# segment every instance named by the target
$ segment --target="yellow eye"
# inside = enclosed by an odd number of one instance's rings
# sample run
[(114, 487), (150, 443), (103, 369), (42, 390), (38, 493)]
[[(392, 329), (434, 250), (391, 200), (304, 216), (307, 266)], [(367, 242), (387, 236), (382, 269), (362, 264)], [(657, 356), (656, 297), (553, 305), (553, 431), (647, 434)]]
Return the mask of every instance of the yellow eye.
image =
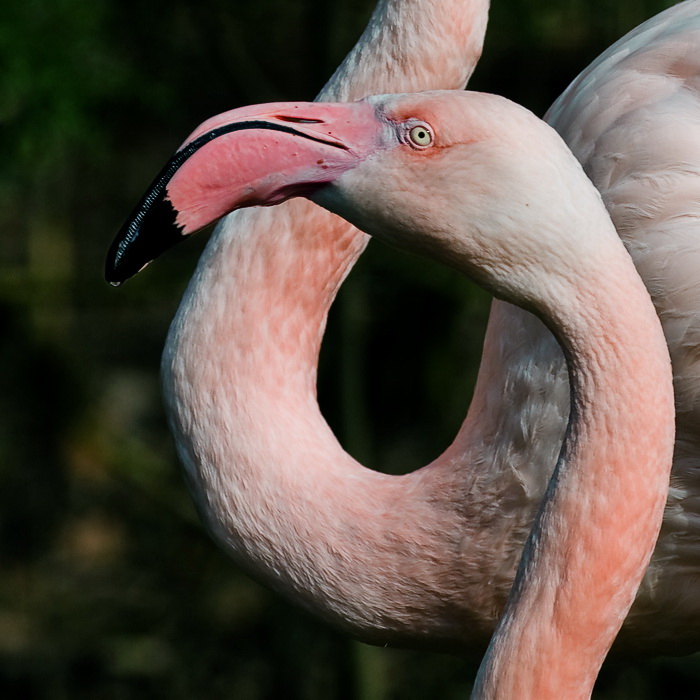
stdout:
[(408, 137), (411, 143), (416, 146), (423, 147), (430, 146), (433, 142), (433, 135), (427, 126), (423, 125), (418, 125), (411, 128), (408, 134)]

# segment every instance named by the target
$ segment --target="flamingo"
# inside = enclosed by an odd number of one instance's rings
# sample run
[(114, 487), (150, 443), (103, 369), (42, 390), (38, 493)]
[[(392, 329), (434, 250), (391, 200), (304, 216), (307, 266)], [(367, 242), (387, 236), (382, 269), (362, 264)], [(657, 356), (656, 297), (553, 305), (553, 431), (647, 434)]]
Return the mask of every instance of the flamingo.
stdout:
[[(598, 671), (628, 611), (654, 547), (665, 502), (674, 444), (674, 408), (670, 358), (655, 308), (594, 187), (556, 133), (528, 111), (496, 96), (449, 91), (380, 97), (356, 103), (271, 104), (235, 110), (212, 118), (196, 129), (152, 185), (117, 240), (107, 267), (113, 281), (121, 281), (133, 268), (137, 240), (192, 234), (237, 207), (277, 203), (292, 196), (307, 196), (386, 242), (431, 257), (465, 272), (499, 297), (530, 309), (551, 329), (567, 355), (573, 405), (564, 443), (543, 504), (524, 551), (514, 586), (477, 678), (473, 698), (589, 698)], [(300, 340), (291, 346), (258, 349), (266, 371), (255, 378), (259, 392), (247, 400), (246, 428), (231, 437), (252, 462), (262, 457), (278, 474), (261, 482), (238, 478), (245, 461), (220, 472), (218, 444), (192, 443), (184, 460), (193, 480), (213, 470), (220, 484), (207, 494), (209, 516), (235, 518), (253, 502), (267, 511), (266, 522), (249, 520), (250, 532), (227, 536), (252, 558), (287, 556), (279, 575), (293, 587), (299, 579), (335, 604), (338, 587), (358, 586), (356, 581), (335, 581), (338, 560), (369, 561), (368, 547), (380, 547), (385, 566), (395, 566), (395, 529), (410, 530), (416, 546), (410, 576), (430, 586), (436, 563), (432, 560), (449, 527), (459, 545), (467, 526), (454, 529), (465, 493), (452, 480), (441, 484), (445, 464), (426, 466), (418, 493), (407, 496), (392, 478), (377, 474), (371, 492), (355, 464), (336, 469), (338, 446), (310, 400), (314, 380), (308, 370), (319, 340), (302, 332), (309, 309), (266, 296), (264, 288), (252, 298), (246, 273), (240, 278), (217, 256), (208, 260), (206, 277), (228, 280), (250, 320), (266, 334), (283, 319)], [(233, 365), (230, 384), (202, 360), (201, 343), (166, 359), (172, 381), (165, 392), (191, 391), (191, 406), (173, 405), (176, 431), (190, 430), (188, 423), (223, 419), (209, 408), (215, 397), (250, 378)], [(236, 261), (257, 275), (275, 276), (274, 237), (266, 243), (266, 265), (255, 255)], [(219, 306), (231, 303), (199, 289), (186, 303)], [(191, 365), (201, 366), (209, 387), (187, 385)], [(369, 591), (383, 573), (367, 566), (359, 589)], [(293, 499), (283, 499), (279, 487), (299, 490)], [(264, 445), (255, 429), (256, 421), (268, 429)], [(293, 356), (297, 374), (290, 378), (287, 356)], [(401, 604), (411, 606), (410, 589), (403, 589)], [(326, 479), (313, 467), (319, 463), (332, 472)], [(305, 264), (315, 266), (316, 249)], [(299, 349), (308, 360), (299, 368)], [(225, 510), (216, 502), (226, 493)], [(175, 335), (190, 333), (180, 325)], [(619, 493), (631, 496), (621, 505)]]
[[(470, 412), (453, 445), (426, 470), (388, 480), (362, 469), (337, 448), (337, 464), (327, 486), (363, 481), (368, 489), (390, 482), (411, 513), (435, 502), (442, 489), (461, 537), (448, 529), (428, 558), (404, 520), (393, 532), (394, 552), (389, 558), (379, 549), (359, 561), (340, 559), (328, 576), (335, 584), (330, 598), (313, 581), (307, 590), (300, 573), (286, 574), (280, 568), (296, 551), (282, 552), (277, 545), (258, 555), (246, 540), (253, 528), (248, 521), (266, 516), (266, 506), (249, 503), (238, 513), (227, 513), (229, 492), (260, 477), (264, 484), (276, 477), (262, 455), (245, 454), (233, 440), (249, 425), (246, 402), (266, 385), (240, 384), (232, 390), (230, 367), (261, 372), (263, 365), (255, 350), (296, 343), (295, 332), (304, 338), (319, 338), (333, 294), (364, 245), (363, 236), (314, 209), (289, 208), (291, 202), (273, 210), (239, 212), (226, 219), (212, 239), (172, 329), (162, 367), (180, 451), (189, 470), (195, 495), (218, 540), (269, 584), (353, 635), (374, 643), (483, 652), (513, 579), (515, 566), (561, 442), (568, 409), (568, 389), (563, 357), (552, 335), (536, 318), (507, 304), (495, 301), (486, 337), (484, 358)], [(617, 641), (617, 650), (630, 654), (683, 653), (697, 646), (697, 552), (693, 496), (696, 492), (693, 433), (683, 431), (684, 402), (692, 400), (692, 392), (678, 393), (681, 419), (673, 484), (661, 538), (635, 604)], [(310, 312), (306, 321), (290, 329), (281, 314), (267, 321), (264, 334), (249, 321), (225, 280), (214, 281), (209, 268), (218, 257), (227, 268), (247, 277), (248, 288), (278, 306), (301, 304)], [(184, 367), (187, 376), (172, 377), (171, 363), (191, 347), (201, 348), (208, 367), (216, 367), (224, 384), (209, 399), (210, 422), (195, 419), (194, 393), (204, 377), (199, 367)], [(663, 27), (667, 45), (649, 44), (646, 57), (654, 67), (654, 52), (667, 54), (677, 35), (692, 31), (698, 2), (689, 2), (663, 13), (644, 27)], [(277, 261), (274, 276), (242, 271), (239, 262), (255, 255)], [(311, 384), (315, 375), (313, 346), (297, 363), (286, 357), (291, 376), (306, 373)], [(227, 434), (231, 436), (216, 452), (206, 470), (197, 468), (197, 450)], [(308, 571), (320, 570), (327, 562), (307, 549)], [(616, 63), (609, 61), (599, 63), (592, 75), (615, 75)], [(368, 53), (355, 50), (355, 58), (337, 73), (347, 80), (348, 66), (357, 66)], [(315, 407), (315, 392), (303, 385), (303, 402)], [(377, 579), (364, 580), (366, 567), (384, 570)], [(246, 475), (229, 474), (231, 464), (245, 464)], [(219, 296), (221, 303), (206, 309), (201, 299)], [(202, 346), (202, 338), (218, 339), (219, 350)], [(415, 561), (435, 569), (415, 575)], [(272, 235), (278, 245), (273, 252), (263, 242)], [(279, 499), (292, 501), (298, 494), (286, 490)], [(625, 52), (626, 38), (610, 50)], [(666, 69), (662, 64), (656, 68), (660, 81)], [(570, 90), (565, 104), (575, 105)], [(363, 579), (363, 587), (346, 584)], [(648, 34), (636, 33), (636, 44)], [(270, 492), (285, 490), (273, 483)]]

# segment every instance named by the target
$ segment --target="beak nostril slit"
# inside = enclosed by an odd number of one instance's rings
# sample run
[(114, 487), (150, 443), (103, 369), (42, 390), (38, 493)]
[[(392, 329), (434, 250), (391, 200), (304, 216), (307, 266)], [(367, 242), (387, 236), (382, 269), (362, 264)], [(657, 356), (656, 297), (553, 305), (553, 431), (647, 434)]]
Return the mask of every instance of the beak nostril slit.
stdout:
[(312, 119), (308, 118), (294, 117), (287, 115), (276, 115), (276, 119), (285, 122), (297, 123), (302, 124), (312, 124), (323, 123), (323, 120), (319, 119)]

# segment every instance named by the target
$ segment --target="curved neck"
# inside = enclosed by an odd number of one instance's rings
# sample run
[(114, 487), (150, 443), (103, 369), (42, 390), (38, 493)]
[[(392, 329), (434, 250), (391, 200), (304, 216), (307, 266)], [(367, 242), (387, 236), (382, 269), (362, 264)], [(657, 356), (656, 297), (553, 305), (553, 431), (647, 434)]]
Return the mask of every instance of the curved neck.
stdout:
[(465, 86), (481, 55), (486, 27), (490, 0), (380, 0), (377, 5), (363, 34), (355, 46), (320, 93), (319, 98), (325, 101), (346, 101), (358, 99), (367, 95), (395, 92), (416, 92), (429, 89), (460, 89)]
[(549, 321), (567, 356), (572, 394), (571, 420), (556, 470), (526, 546), (511, 595), (481, 668), (473, 698), (589, 698), (598, 672), (632, 602), (657, 538), (668, 488), (674, 435), (671, 373), (667, 347), (648, 294), (620, 243), (617, 257), (605, 258), (604, 275), (595, 268), (574, 283), (575, 293), (559, 295), (557, 314)]
[[(470, 499), (468, 478), (458, 470), (434, 465), (407, 476), (387, 476), (364, 468), (343, 451), (319, 412), (314, 388), (321, 337), (328, 308), (351, 262), (363, 247), (354, 230), (337, 218), (331, 227), (324, 212), (301, 200), (288, 207), (236, 213), (213, 236), (172, 326), (163, 359), (163, 378), (167, 407), (180, 452), (197, 504), (212, 532), (231, 554), (274, 588), (341, 627), (376, 643), (395, 643), (410, 638), (415, 645), (435, 635), (436, 625), (446, 646), (459, 646), (465, 626), (474, 630), (474, 647), (480, 647), (489, 634), (492, 622), (452, 614), (456, 608), (480, 609), (467, 598), (481, 595), (484, 562), (493, 558), (488, 533), (480, 534), (480, 523), (466, 520)], [(301, 216), (309, 229), (289, 225)]]
[[(315, 393), (316, 366), (327, 310), (340, 284), (364, 248), (368, 236), (309, 202), (296, 200), (271, 209), (242, 211), (226, 218), (213, 235), (172, 326), (163, 359), (163, 383), (171, 423), (194, 495), (214, 534), (232, 554), (270, 584), (335, 623), (368, 640), (384, 644), (407, 637), (417, 644), (441, 626), (440, 637), (458, 647), (465, 625), (473, 628), (476, 649), (488, 638), (492, 621), (473, 621), (450, 614), (469, 593), (470, 580), (480, 581), (479, 561), (491, 558), (488, 538), (475, 535), (477, 556), (461, 569), (461, 539), (467, 536), (462, 516), (468, 486), (455, 487), (449, 469), (392, 478), (363, 469), (342, 450), (318, 411)], [(352, 100), (373, 93), (463, 88), (481, 52), (489, 0), (381, 0), (363, 36), (320, 95), (323, 99)], [(425, 550), (434, 552), (436, 567), (418, 565)]]

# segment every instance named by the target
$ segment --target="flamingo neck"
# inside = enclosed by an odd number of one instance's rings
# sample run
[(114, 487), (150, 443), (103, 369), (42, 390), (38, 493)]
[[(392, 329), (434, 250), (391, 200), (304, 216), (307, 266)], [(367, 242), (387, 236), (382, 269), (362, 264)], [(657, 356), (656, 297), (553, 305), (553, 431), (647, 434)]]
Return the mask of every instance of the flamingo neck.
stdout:
[[(162, 363), (164, 390), (173, 431), (196, 501), (215, 536), (232, 554), (266, 581), (313, 611), (368, 641), (418, 644), (437, 634), (447, 645), (459, 646), (465, 626), (473, 628), (476, 649), (489, 637), (496, 606), (486, 620), (458, 618), (453, 611), (464, 606), (464, 589), (481, 580), (480, 565), (491, 557), (490, 543), (473, 523), (482, 556), (469, 557), (461, 544), (470, 537), (462, 515), (465, 489), (450, 482), (449, 469), (425, 471), (406, 477), (389, 477), (362, 468), (341, 449), (319, 412), (315, 392), (317, 358), (327, 310), (341, 282), (366, 245), (368, 236), (309, 202), (295, 201), (267, 210), (240, 211), (226, 219), (214, 233), (171, 328)], [(364, 35), (320, 94), (320, 99), (355, 100), (372, 93), (463, 88), (481, 52), (489, 0), (380, 0)], [(419, 563), (429, 551), (432, 566)], [(476, 611), (484, 606), (467, 602), (466, 607)]]
[(560, 340), (568, 361), (572, 398), (571, 418), (558, 464), (526, 547), (511, 595), (481, 668), (473, 698), (573, 699), (590, 697), (597, 673), (632, 603), (657, 538), (668, 486), (674, 436), (672, 383), (668, 353), (659, 322), (645, 288), (623, 250), (605, 262), (604, 275), (590, 269), (588, 276), (577, 281), (570, 305), (560, 304), (560, 314), (550, 317), (550, 326)]
[[(216, 232), (209, 244), (171, 328), (162, 365), (164, 391), (171, 424), (193, 494), (204, 519), (214, 536), (235, 558), (276, 589), (345, 630), (375, 643), (428, 644), (437, 634), (447, 649), (463, 646), (464, 628), (473, 629), (473, 647), (482, 648), (494, 624), (479, 613), (483, 606), (468, 598), (483, 596), (483, 566), (494, 557), (487, 533), (465, 515), (471, 499), (467, 476), (443, 462), (404, 476), (388, 476), (362, 467), (342, 449), (318, 410), (315, 383), (319, 348), (328, 308), (346, 273), (363, 248), (365, 238), (339, 218), (330, 227), (325, 211), (300, 200), (282, 209), (238, 213)], [(290, 224), (300, 217), (314, 235)]]
[(395, 92), (413, 92), (431, 89), (461, 89), (465, 86), (481, 55), (488, 16), (490, 0), (393, 0), (380, 0), (377, 5), (362, 36), (317, 98), (326, 101), (350, 101), (372, 94)]

